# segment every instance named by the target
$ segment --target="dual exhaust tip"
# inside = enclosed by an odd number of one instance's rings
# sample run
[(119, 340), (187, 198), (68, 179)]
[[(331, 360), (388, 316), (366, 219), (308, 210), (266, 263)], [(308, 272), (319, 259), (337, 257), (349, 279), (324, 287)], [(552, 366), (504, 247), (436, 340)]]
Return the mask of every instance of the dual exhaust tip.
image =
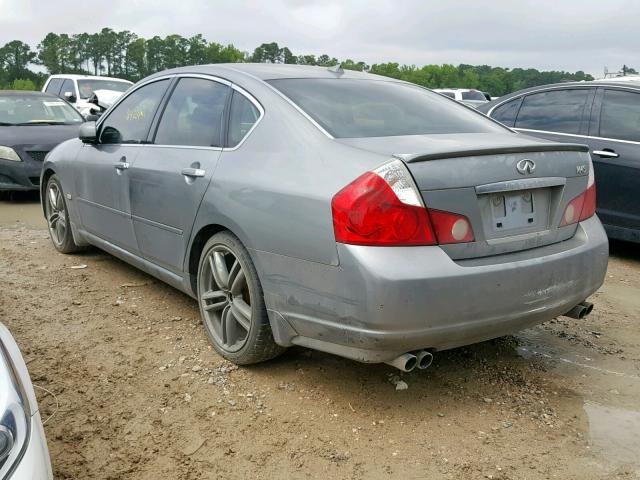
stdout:
[(396, 358), (385, 363), (399, 369), (404, 372), (410, 372), (417, 368), (422, 370), (428, 368), (431, 364), (433, 360), (433, 356), (429, 351), (424, 350), (413, 353), (406, 353), (397, 357)]
[(592, 312), (593, 308), (593, 304), (588, 302), (581, 302), (563, 315), (575, 319), (583, 319)]
[[(417, 368), (422, 370), (428, 368), (431, 364), (433, 360), (433, 354), (425, 350), (422, 350), (417, 352), (403, 354), (385, 363), (398, 369), (404, 372), (410, 372)], [(583, 319), (593, 311), (593, 304), (589, 302), (581, 302), (563, 315), (575, 319)]]

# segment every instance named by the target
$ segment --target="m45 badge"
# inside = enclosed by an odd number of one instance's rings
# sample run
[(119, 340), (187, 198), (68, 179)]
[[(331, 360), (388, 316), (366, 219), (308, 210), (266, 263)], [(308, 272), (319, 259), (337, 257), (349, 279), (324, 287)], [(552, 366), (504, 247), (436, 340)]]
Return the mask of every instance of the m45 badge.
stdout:
[(587, 175), (588, 171), (588, 169), (587, 165), (577, 165), (576, 167), (576, 171), (577, 175)]

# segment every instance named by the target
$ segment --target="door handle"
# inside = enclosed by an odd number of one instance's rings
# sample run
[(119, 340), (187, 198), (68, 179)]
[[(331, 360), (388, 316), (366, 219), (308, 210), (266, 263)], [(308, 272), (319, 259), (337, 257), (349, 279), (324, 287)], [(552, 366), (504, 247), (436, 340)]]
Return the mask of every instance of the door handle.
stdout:
[(204, 177), (206, 173), (206, 171), (202, 169), (196, 168), (183, 168), (181, 172), (182, 175), (188, 177), (194, 178), (199, 177)]
[(620, 156), (615, 151), (611, 150), (593, 150), (592, 153), (599, 156), (603, 158), (617, 158)]
[(120, 162), (114, 164), (114, 168), (115, 168), (118, 170), (125, 170), (129, 168), (130, 166), (131, 165), (127, 162)]

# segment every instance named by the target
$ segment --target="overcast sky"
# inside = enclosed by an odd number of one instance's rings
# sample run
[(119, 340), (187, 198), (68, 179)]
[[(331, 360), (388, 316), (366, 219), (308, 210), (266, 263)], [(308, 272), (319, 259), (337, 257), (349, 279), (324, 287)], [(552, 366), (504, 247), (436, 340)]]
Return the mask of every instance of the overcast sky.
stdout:
[(251, 51), (260, 43), (275, 41), (290, 48), (294, 54), (327, 54), (342, 59), (363, 60), (369, 64), (390, 61), (420, 65), (431, 63), (460, 63), (545, 69), (582, 70), (600, 77), (606, 65), (610, 71), (619, 69), (623, 63), (638, 68), (640, 2), (633, 0), (514, 0), (473, 1), (453, 0), (266, 0), (262, 1), (242, 0), (101, 0), (0, 0), (0, 45), (14, 39), (21, 39), (34, 47), (48, 32), (65, 33), (95, 32), (105, 26), (118, 30), (128, 29), (145, 38), (176, 33), (185, 36), (201, 33), (210, 41), (233, 44), (242, 50)]

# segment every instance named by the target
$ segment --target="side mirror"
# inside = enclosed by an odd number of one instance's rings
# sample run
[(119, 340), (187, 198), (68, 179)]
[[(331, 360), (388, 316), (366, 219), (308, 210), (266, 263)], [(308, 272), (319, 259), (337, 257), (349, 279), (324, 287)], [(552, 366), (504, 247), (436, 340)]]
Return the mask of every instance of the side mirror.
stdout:
[(100, 118), (100, 114), (96, 113), (91, 113), (85, 116), (85, 120), (88, 122), (95, 122)]
[(63, 94), (64, 99), (70, 103), (75, 103), (77, 99), (73, 92), (68, 91)]
[(96, 125), (95, 121), (87, 121), (80, 126), (78, 137), (84, 143), (90, 143), (92, 144), (97, 143), (97, 132)]

